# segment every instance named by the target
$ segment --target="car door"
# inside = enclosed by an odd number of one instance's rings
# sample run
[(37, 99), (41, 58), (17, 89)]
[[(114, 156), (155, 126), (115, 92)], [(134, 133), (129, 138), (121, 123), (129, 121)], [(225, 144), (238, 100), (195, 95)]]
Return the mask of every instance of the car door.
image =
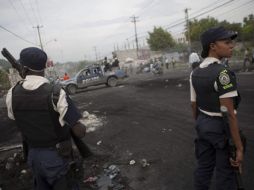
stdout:
[(80, 73), (77, 79), (77, 84), (79, 88), (82, 88), (93, 85), (93, 76), (89, 68), (88, 68), (86, 69), (85, 69), (81, 72)]
[(93, 77), (92, 78), (93, 82), (92, 80), (93, 85), (96, 85), (104, 83), (102, 80), (103, 73), (102, 72), (100, 68), (101, 67), (93, 67), (95, 68), (91, 68), (91, 70), (90, 70), (92, 74)]

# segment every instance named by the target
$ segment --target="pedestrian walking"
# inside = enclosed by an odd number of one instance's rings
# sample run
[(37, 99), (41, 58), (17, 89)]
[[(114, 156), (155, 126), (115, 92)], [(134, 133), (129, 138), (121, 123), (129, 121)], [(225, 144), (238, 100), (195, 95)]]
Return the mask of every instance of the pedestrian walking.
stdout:
[(250, 64), (250, 60), (251, 62), (250, 57), (250, 53), (248, 48), (246, 48), (244, 52), (244, 53), (243, 68), (241, 69), (245, 72), (246, 71), (248, 71), (248, 66), (246, 65)]
[(192, 70), (199, 66), (200, 62), (200, 60), (199, 56), (196, 52), (192, 52), (189, 56), (189, 63), (192, 69)]
[(253, 47), (252, 54), (252, 62), (251, 62), (253, 66), (254, 62), (254, 49)]
[(167, 57), (165, 60), (166, 69), (169, 69), (169, 61)]
[(34, 180), (34, 190), (71, 190), (78, 189), (77, 185), (70, 182), (69, 173), (70, 163), (72, 160), (72, 156), (71, 133), (79, 139), (85, 136), (85, 126), (80, 123), (81, 115), (80, 113), (70, 98), (65, 92), (64, 90), (50, 83), (47, 78), (44, 77), (44, 70), (46, 66), (47, 57), (46, 53), (38, 48), (32, 47), (21, 50), (19, 62), (23, 67), (24, 80), (19, 81), (16, 85), (9, 90), (6, 99), (8, 114), (9, 118), (15, 121), (18, 128), (20, 129), (26, 149), (28, 154), (28, 164), (32, 169)]
[[(194, 184), (196, 190), (208, 190), (210, 185), (214, 170), (216, 174), (216, 190), (237, 190), (236, 179), (234, 168), (241, 168), (243, 157), (243, 146), (240, 138), (239, 129), (237, 122), (236, 110), (240, 101), (235, 75), (221, 64), (221, 59), (231, 57), (234, 45), (233, 40), (237, 37), (237, 33), (226, 29), (222, 27), (217, 27), (213, 28), (210, 28), (201, 35), (201, 42), (203, 50), (201, 55), (204, 60), (190, 75), (191, 103), (194, 117), (196, 121), (196, 127), (197, 137), (195, 140), (195, 151), (197, 162), (197, 166), (194, 175)], [(228, 109), (229, 119), (229, 126), (231, 135), (236, 148), (236, 159), (229, 158), (228, 150), (229, 146), (226, 140), (227, 135), (220, 108), (220, 106), (224, 106)]]
[(173, 70), (175, 67), (175, 61), (174, 57), (171, 57), (171, 62)]

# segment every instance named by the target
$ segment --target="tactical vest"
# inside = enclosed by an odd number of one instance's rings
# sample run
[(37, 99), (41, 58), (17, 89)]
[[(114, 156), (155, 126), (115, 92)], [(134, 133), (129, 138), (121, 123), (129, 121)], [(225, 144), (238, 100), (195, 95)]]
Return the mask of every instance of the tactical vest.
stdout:
[[(212, 112), (220, 113), (220, 105), (219, 96), (217, 92), (214, 87), (214, 86), (216, 79), (221, 71), (225, 69), (226, 68), (222, 65), (215, 62), (215, 63), (209, 65), (208, 67), (202, 68), (199, 67), (194, 70), (192, 74), (192, 83), (196, 93), (197, 97), (196, 101), (199, 108), (205, 111)], [(234, 100), (234, 105), (235, 109), (237, 108), (240, 101), (240, 97), (235, 97)]]
[(68, 126), (62, 127), (58, 120), (60, 114), (53, 110), (52, 97), (53, 85), (45, 83), (35, 90), (27, 90), (22, 87), (22, 83), (18, 83), (13, 89), (12, 94), (12, 105), (13, 111), (17, 126), (19, 127), (26, 141), (30, 147), (54, 147), (59, 142), (70, 139), (70, 130)]

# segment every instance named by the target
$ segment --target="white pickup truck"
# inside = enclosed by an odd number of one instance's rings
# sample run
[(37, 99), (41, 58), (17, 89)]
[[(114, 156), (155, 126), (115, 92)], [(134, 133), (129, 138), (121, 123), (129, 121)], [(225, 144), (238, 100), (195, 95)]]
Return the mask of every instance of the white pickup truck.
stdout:
[(93, 66), (88, 66), (81, 70), (72, 78), (68, 80), (59, 82), (61, 83), (59, 84), (64, 87), (69, 94), (75, 94), (79, 88), (80, 89), (85, 88), (90, 86), (94, 86), (98, 85), (105, 84), (108, 86), (113, 87), (117, 85), (119, 80), (122, 79), (126, 78), (128, 76), (120, 69), (115, 69), (111, 71), (104, 72), (104, 69), (100, 66), (95, 66), (91, 65)]

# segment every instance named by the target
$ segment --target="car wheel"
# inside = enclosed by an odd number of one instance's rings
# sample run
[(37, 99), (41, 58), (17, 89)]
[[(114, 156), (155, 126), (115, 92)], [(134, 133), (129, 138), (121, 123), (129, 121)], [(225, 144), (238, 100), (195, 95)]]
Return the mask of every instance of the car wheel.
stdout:
[(68, 85), (66, 88), (67, 92), (72, 95), (73, 94), (75, 94), (77, 90), (77, 87), (74, 85)]
[(110, 77), (107, 82), (107, 85), (111, 87), (115, 87), (116, 86), (118, 81), (116, 77)]

